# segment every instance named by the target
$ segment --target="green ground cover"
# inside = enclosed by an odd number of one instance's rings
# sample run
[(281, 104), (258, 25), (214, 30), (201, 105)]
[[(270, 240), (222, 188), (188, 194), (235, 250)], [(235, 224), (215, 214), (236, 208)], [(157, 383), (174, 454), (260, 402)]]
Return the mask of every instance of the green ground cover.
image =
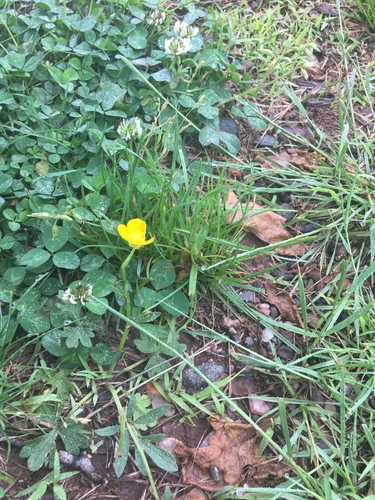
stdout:
[[(263, 484), (232, 483), (212, 493), (212, 498), (375, 499), (373, 469), (375, 448), (373, 275), (375, 270), (374, 179), (374, 36), (374, 11), (371, 2), (335, 3), (327, 13), (297, 0), (259, 2), (254, 10), (244, 3), (128, 1), (66, 3), (53, 0), (24, 2), (0, 2), (0, 300), (0, 427), (3, 435), (2, 498), (15, 479), (7, 465), (11, 435), (26, 440), (20, 453), (30, 471), (47, 470), (30, 487), (19, 489), (8, 498), (41, 499), (48, 490), (58, 499), (68, 498), (66, 485), (75, 473), (62, 471), (58, 449), (78, 457), (82, 449), (95, 453), (102, 440), (111, 436), (115, 445), (112, 473), (120, 479), (131, 464), (149, 482), (148, 498), (178, 498), (180, 475), (174, 455), (156, 445), (164, 437), (152, 432), (172, 407), (181, 421), (191, 422), (201, 413), (251, 424), (260, 436), (263, 455), (289, 468), (274, 485), (266, 476)], [(200, 349), (208, 341), (224, 349), (226, 358), (252, 367), (260, 379), (271, 409), (258, 419), (248, 411), (244, 398), (235, 398), (230, 391), (231, 375), (193, 394), (184, 390), (181, 379), (185, 367), (195, 368), (195, 348), (183, 342), (182, 333), (188, 333)], [(286, 363), (272, 347), (266, 352), (245, 345), (242, 337), (222, 329), (222, 316), (256, 325), (280, 338), (287, 329), (291, 358)], [(265, 279), (289, 296), (292, 320), (268, 315), (239, 298), (244, 289), (264, 297)], [(319, 82), (319, 93), (331, 96), (333, 129), (311, 115), (296, 79)], [(252, 228), (254, 217), (274, 215), (266, 224), (275, 225), (286, 192), (290, 203), (282, 225), (289, 235)], [(143, 387), (153, 381), (164, 396), (165, 403), (154, 409)], [(291, 109), (313, 137), (300, 134), (282, 119)], [(108, 392), (112, 411), (108, 424), (100, 397)], [(279, 144), (259, 150), (261, 136), (273, 137)], [(221, 126), (223, 118), (238, 122), (236, 135)], [(210, 303), (217, 320), (202, 317), (201, 306)], [(291, 280), (275, 271), (287, 265), (294, 271)], [(249, 228), (259, 239), (250, 245), (243, 238)], [(227, 199), (230, 192), (240, 201), (233, 207)], [(268, 391), (271, 379), (279, 388), (279, 394)], [(237, 222), (227, 223), (234, 209), (239, 216)], [(175, 481), (159, 479), (166, 473), (174, 473)], [(266, 429), (261, 420), (272, 422)]]

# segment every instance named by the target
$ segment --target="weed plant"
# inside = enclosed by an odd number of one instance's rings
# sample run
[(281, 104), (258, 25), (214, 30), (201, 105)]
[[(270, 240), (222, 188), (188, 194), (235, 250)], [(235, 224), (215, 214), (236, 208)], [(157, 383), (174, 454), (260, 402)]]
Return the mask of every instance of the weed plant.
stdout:
[[(185, 3), (183, 13), (191, 34), (183, 36), (174, 11), (152, 1), (72, 5), (52, 0), (43, 0), (31, 5), (6, 4), (0, 11), (0, 115), (1, 119), (0, 158), (0, 298), (2, 305), (0, 367), (0, 426), (6, 437), (19, 429), (30, 438), (20, 452), (33, 472), (48, 464), (53, 471), (19, 495), (38, 500), (51, 487), (56, 498), (67, 498), (62, 482), (72, 474), (61, 472), (55, 443), (62, 442), (67, 452), (77, 455), (83, 449), (97, 450), (97, 439), (114, 436), (116, 443), (114, 470), (119, 478), (124, 473), (131, 449), (138, 469), (149, 478), (153, 497), (160, 498), (149, 460), (168, 473), (178, 470), (172, 455), (156, 446), (163, 436), (149, 432), (173, 405), (190, 422), (199, 412), (224, 414), (229, 407), (258, 430), (267, 445), (291, 465), (291, 472), (277, 488), (228, 487), (214, 494), (212, 498), (372, 499), (374, 478), (374, 352), (373, 275), (375, 268), (373, 149), (365, 134), (356, 128), (359, 102), (368, 105), (373, 117), (371, 64), (365, 69), (347, 54), (344, 64), (354, 70), (339, 82), (343, 106), (339, 106), (340, 138), (332, 140), (314, 125), (291, 86), (280, 88), (298, 72), (304, 77), (322, 28), (320, 16), (311, 20), (294, 2), (270, 2), (263, 16), (250, 15), (240, 8), (204, 9), (192, 2)], [(302, 270), (291, 284), (280, 279), (278, 284), (299, 293), (303, 326), (289, 325), (263, 315), (238, 298), (250, 277), (239, 271), (240, 263), (260, 255), (275, 257), (277, 264), (261, 271), (267, 277), (284, 259), (274, 253), (278, 245), (250, 248), (241, 244), (241, 225), (228, 226), (225, 203), (229, 187), (241, 197), (254, 196), (271, 210), (278, 210), (278, 196), (287, 189), (299, 208), (301, 221), (319, 221), (320, 228), (309, 234), (295, 234), (291, 242), (315, 244), (298, 262), (301, 267), (313, 264), (328, 274), (340, 262), (340, 272), (311, 297)], [(191, 396), (181, 389), (181, 371), (195, 362), (178, 338), (182, 329), (229, 346), (230, 355), (240, 362), (255, 364), (252, 350), (198, 320), (194, 313), (199, 299), (210, 292), (235, 316), (245, 315), (279, 336), (286, 327), (302, 343), (290, 344), (295, 356), (289, 363), (257, 356), (256, 371), (281, 383), (283, 397), (272, 397), (274, 426), (266, 433), (231, 396), (228, 377)], [(270, 101), (284, 92), (320, 140), (311, 150), (320, 157), (319, 165), (306, 172), (291, 165), (268, 170), (239, 156), (240, 138), (220, 130), (220, 119), (234, 116), (262, 132), (279, 125), (262, 116), (256, 104), (248, 99), (268, 89)], [(145, 222), (152, 244), (133, 250), (118, 236), (118, 226), (136, 218)], [(101, 423), (100, 390), (104, 383), (118, 417), (114, 426)], [(142, 389), (147, 381), (155, 381), (167, 403), (154, 410)], [(127, 357), (129, 330), (143, 361), (133, 361)], [(227, 175), (230, 168), (240, 172), (247, 180), (233, 180)], [(94, 433), (89, 430), (89, 421), (96, 416), (100, 425)], [(310, 389), (303, 398), (295, 389), (297, 383)], [(211, 155), (226, 150), (224, 159), (212, 161)], [(206, 148), (208, 153), (192, 159), (192, 152)], [(242, 61), (251, 61), (251, 70), (243, 72)], [(345, 30), (338, 35), (345, 54)], [(316, 320), (314, 327), (307, 321), (312, 314)], [(323, 393), (330, 405), (318, 399)], [(282, 442), (275, 431), (282, 428)], [(345, 277), (351, 281), (344, 291)]]

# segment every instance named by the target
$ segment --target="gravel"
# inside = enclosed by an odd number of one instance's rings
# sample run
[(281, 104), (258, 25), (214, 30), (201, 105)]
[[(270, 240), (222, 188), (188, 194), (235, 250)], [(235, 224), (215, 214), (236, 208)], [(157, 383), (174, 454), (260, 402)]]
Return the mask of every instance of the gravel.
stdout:
[[(191, 368), (188, 368), (184, 370), (182, 377), (182, 382), (185, 387), (200, 390), (204, 388), (208, 385), (206, 381), (197, 373)], [(213, 363), (202, 363), (201, 365), (197, 365), (196, 368), (212, 382), (218, 381), (224, 373), (224, 369), (221, 365), (217, 365)]]

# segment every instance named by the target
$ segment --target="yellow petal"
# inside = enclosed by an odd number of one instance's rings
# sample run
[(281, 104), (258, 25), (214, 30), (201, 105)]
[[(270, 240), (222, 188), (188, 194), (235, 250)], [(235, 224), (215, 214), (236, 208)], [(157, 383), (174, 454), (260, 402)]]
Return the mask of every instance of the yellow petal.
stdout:
[(144, 236), (145, 238), (146, 230), (146, 222), (140, 219), (133, 219), (128, 222), (127, 227), (129, 231), (129, 233), (136, 233)]
[(120, 224), (117, 229), (120, 236), (126, 241), (128, 241), (129, 233), (127, 226), (123, 224)]
[(118, 227), (118, 232), (121, 237), (133, 248), (138, 249), (143, 246), (152, 243), (154, 240), (154, 238), (150, 238), (150, 239), (146, 241), (146, 222), (140, 219), (131, 219), (127, 225), (121, 224)]

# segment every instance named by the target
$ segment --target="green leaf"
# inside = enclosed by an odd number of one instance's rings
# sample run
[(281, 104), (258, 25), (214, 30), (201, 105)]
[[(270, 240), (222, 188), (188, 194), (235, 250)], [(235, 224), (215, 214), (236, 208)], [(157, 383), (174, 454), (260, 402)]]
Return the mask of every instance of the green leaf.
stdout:
[(259, 130), (263, 131), (267, 129), (267, 125), (266, 122), (265, 122), (259, 118), (253, 116), (247, 118), (249, 124), (253, 127)]
[(204, 107), (205, 106), (211, 106), (216, 103), (220, 102), (220, 97), (213, 90), (209, 89), (203, 91), (200, 96), (199, 99), (200, 104)]
[(63, 357), (69, 354), (70, 350), (65, 346), (65, 339), (63, 339), (61, 331), (55, 331), (42, 336), (42, 346), (49, 352), (53, 355), (57, 357)]
[(147, 425), (155, 423), (164, 415), (168, 412), (171, 407), (171, 405), (166, 404), (158, 407), (149, 411), (145, 414), (139, 417), (135, 420), (133, 421), (134, 425)]
[(171, 289), (167, 289), (165, 290), (161, 290), (158, 294), (160, 299), (164, 300), (159, 304), (163, 309), (173, 316), (186, 315), (188, 311), (190, 306), (189, 301), (185, 295), (180, 291), (174, 291)]
[(129, 400), (128, 405), (126, 411), (126, 418), (128, 421), (133, 419), (135, 410), (136, 410), (137, 404), (137, 397), (133, 394), (132, 394)]
[(99, 365), (104, 366), (112, 365), (113, 363), (117, 362), (121, 354), (118, 350), (114, 350), (104, 343), (97, 343), (91, 351), (91, 356), (94, 361)]
[(41, 59), (41, 57), (37, 55), (35, 55), (26, 60), (23, 70), (27, 72), (31, 72), (35, 70), (37, 67)]
[(102, 86), (102, 90), (99, 91), (96, 96), (97, 100), (101, 105), (103, 110), (106, 111), (112, 109), (115, 103), (121, 101), (124, 97), (126, 91), (115, 83), (111, 82), (106, 82)]
[(69, 239), (69, 232), (67, 228), (63, 226), (55, 226), (55, 230), (51, 224), (43, 232), (42, 236), (42, 240), (47, 250), (51, 252), (55, 252), (61, 249)]
[(158, 301), (158, 299), (157, 292), (147, 287), (143, 287), (134, 297), (134, 303), (137, 307), (141, 307), (145, 309), (148, 309), (154, 306)]
[(55, 254), (52, 259), (53, 262), (56, 267), (66, 269), (75, 269), (79, 268), (80, 260), (77, 254), (73, 252), (67, 251), (62, 251)]
[(46, 11), (52, 11), (55, 6), (55, 1), (53, 0), (42, 0), (40, 1), (36, 1), (35, 4), (36, 7)]
[(80, 269), (85, 272), (93, 271), (99, 269), (105, 260), (102, 256), (95, 254), (86, 254), (81, 260)]
[(214, 128), (207, 126), (200, 131), (199, 138), (200, 143), (204, 146), (215, 145), (219, 145), (220, 141), (219, 133)]
[(32, 494), (28, 499), (29, 500), (41, 500), (43, 497), (46, 491), (47, 491), (48, 485), (46, 481), (42, 481), (35, 490)]
[(82, 281), (93, 286), (93, 295), (100, 298), (108, 295), (114, 291), (114, 283), (116, 279), (115, 275), (109, 272), (102, 269), (95, 269), (87, 273)]
[(89, 196), (88, 203), (88, 204), (92, 210), (95, 214), (95, 215), (100, 216), (107, 213), (108, 209), (110, 205), (110, 200), (108, 196), (104, 195), (100, 195), (97, 193), (93, 193), (93, 194)]
[(64, 425), (59, 426), (59, 434), (65, 446), (66, 450), (70, 453), (74, 455), (78, 455), (82, 449), (88, 445), (88, 440), (84, 433), (84, 426), (82, 423), (74, 421), (73, 419), (68, 419)]
[(107, 310), (108, 300), (105, 298), (100, 298), (100, 300), (101, 304), (95, 297), (91, 297), (89, 301), (86, 302), (86, 308), (93, 313), (100, 316), (104, 314)]
[(60, 282), (57, 278), (51, 277), (50, 277), (43, 282), (40, 287), (40, 291), (42, 295), (51, 296), (56, 295), (61, 288), (61, 286)]
[(65, 327), (62, 336), (66, 338), (66, 346), (69, 348), (77, 348), (79, 343), (86, 347), (92, 347), (91, 338), (95, 337), (95, 334), (90, 330), (81, 326), (76, 326), (74, 327)]
[(170, 72), (167, 68), (165, 68), (151, 74), (152, 78), (156, 81), (161, 82), (169, 82), (172, 80), (172, 76)]
[(187, 95), (183, 95), (179, 96), (179, 102), (182, 106), (190, 109), (194, 109), (197, 105), (196, 101), (191, 97)]
[(120, 432), (120, 426), (118, 425), (112, 425), (114, 426), (109, 426), (101, 429), (97, 429), (95, 430), (95, 434), (101, 437), (106, 437), (114, 435)]
[(0, 278), (0, 301), (7, 303), (11, 302), (13, 298), (13, 293), (15, 292), (15, 288), (13, 284), (6, 280), (7, 279)]
[(176, 273), (173, 264), (170, 260), (164, 259), (158, 259), (153, 265), (150, 272), (150, 280), (155, 289), (158, 290), (166, 288), (174, 283), (176, 279)]
[(8, 53), (7, 59), (10, 65), (18, 69), (22, 69), (24, 67), (25, 61), (25, 56), (22, 54), (12, 51)]
[(31, 471), (35, 471), (39, 470), (42, 466), (45, 460), (51, 452), (55, 450), (55, 440), (57, 436), (57, 430), (54, 430), (49, 433), (33, 440), (27, 442), (21, 450), (20, 455), (21, 458), (28, 458), (28, 466)]
[(239, 150), (241, 146), (241, 144), (239, 138), (235, 135), (220, 131), (219, 133), (219, 137), (222, 142), (224, 142), (227, 147), (228, 151), (233, 154), (236, 154)]
[(212, 119), (212, 120), (218, 117), (219, 115), (219, 109), (215, 107), (203, 105), (198, 108), (198, 113), (202, 115), (206, 118), (208, 119)]
[(30, 308), (25, 311), (22, 315), (20, 322), (21, 327), (28, 333), (35, 333), (39, 334), (48, 331), (50, 328), (50, 321), (48, 316), (42, 314), (38, 314)]
[(166, 471), (171, 472), (176, 472), (178, 469), (175, 459), (173, 455), (167, 451), (149, 442), (146, 438), (140, 437), (139, 441), (144, 451), (154, 462), (157, 466)]
[(130, 441), (129, 434), (127, 430), (124, 431), (122, 450), (118, 446), (116, 450), (116, 456), (114, 465), (114, 469), (117, 477), (120, 477), (123, 473), (125, 469), (128, 460), (130, 445)]
[(90, 30), (96, 25), (97, 21), (97, 20), (96, 16), (86, 16), (88, 17), (80, 18), (75, 18), (71, 20), (70, 25), (72, 29), (82, 32), (85, 32)]
[(148, 42), (147, 41), (147, 37), (148, 33), (146, 29), (142, 26), (141, 25), (137, 25), (135, 29), (130, 33), (128, 37), (128, 41), (129, 45), (135, 49), (142, 49), (146, 48)]
[(135, 457), (136, 464), (139, 471), (143, 476), (146, 476), (147, 474), (147, 469), (146, 467), (143, 459), (137, 448), (136, 448), (134, 453)]
[(43, 249), (32, 249), (29, 251), (20, 258), (20, 264), (23, 265), (30, 267), (38, 267), (47, 262), (50, 257), (50, 253)]
[(22, 283), (26, 274), (26, 270), (25, 267), (11, 267), (6, 270), (3, 275), (4, 279), (9, 281), (13, 286), (17, 286)]
[(10, 187), (11, 187), (13, 182), (13, 178), (9, 175), (8, 174), (0, 173), (0, 193), (6, 193)]

